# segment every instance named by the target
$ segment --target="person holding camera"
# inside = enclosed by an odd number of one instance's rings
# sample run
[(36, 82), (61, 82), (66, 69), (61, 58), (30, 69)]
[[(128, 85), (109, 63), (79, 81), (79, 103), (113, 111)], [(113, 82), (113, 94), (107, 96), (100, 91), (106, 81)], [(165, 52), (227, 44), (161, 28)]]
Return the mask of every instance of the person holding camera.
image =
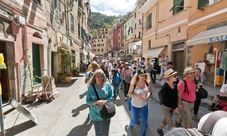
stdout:
[(87, 84), (90, 79), (93, 75), (95, 71), (96, 71), (98, 66), (99, 66), (97, 62), (96, 61), (92, 61), (91, 66), (91, 70), (87, 72), (86, 71), (85, 80), (85, 84)]

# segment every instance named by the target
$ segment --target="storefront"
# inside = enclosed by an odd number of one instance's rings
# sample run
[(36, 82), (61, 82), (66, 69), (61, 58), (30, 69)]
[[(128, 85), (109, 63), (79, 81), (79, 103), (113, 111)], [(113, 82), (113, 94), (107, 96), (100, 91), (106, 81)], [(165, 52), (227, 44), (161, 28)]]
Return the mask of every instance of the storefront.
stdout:
[[(188, 47), (188, 61), (191, 65), (194, 62), (195, 65), (202, 62), (206, 64), (204, 72), (205, 78), (204, 82), (207, 82), (212, 84), (215, 86), (224, 84), (226, 80), (227, 62), (227, 26), (220, 26), (222, 27), (215, 28), (205, 31), (202, 32), (197, 35), (189, 40), (188, 41), (187, 43)], [(197, 56), (197, 60), (195, 59)]]

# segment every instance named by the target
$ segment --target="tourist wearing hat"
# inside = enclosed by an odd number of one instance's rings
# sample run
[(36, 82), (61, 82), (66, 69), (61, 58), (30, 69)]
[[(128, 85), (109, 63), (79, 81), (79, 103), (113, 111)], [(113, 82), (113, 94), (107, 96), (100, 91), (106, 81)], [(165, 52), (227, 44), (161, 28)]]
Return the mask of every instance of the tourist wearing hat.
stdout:
[(90, 63), (91, 67), (91, 70), (87, 72), (86, 71), (85, 78), (85, 84), (87, 84), (90, 79), (93, 75), (93, 73), (97, 70), (99, 65), (98, 64), (96, 61), (92, 61), (91, 65)]
[(162, 122), (157, 130), (158, 134), (161, 136), (165, 135), (164, 134), (162, 130), (168, 123), (168, 128), (170, 129), (175, 126), (174, 125), (172, 118), (173, 114), (174, 113), (179, 111), (178, 106), (178, 94), (177, 85), (175, 83), (177, 80), (177, 72), (172, 70), (171, 68), (164, 73), (164, 78), (168, 79), (167, 80), (167, 81), (164, 85), (161, 90), (162, 96), (162, 109), (164, 117), (163, 121)]
[[(194, 107), (194, 103), (196, 99), (196, 86), (194, 82), (195, 72), (193, 68), (191, 67), (186, 67), (183, 74), (185, 75), (185, 78), (181, 81), (178, 84), (178, 107), (181, 113), (184, 112), (185, 115), (184, 116), (185, 127), (187, 128), (191, 128), (192, 112), (192, 111)], [(181, 127), (181, 122), (183, 121), (181, 116), (180, 115), (176, 123), (175, 124), (176, 127)], [(185, 82), (186, 84), (187, 87), (185, 87)]]
[(142, 69), (141, 68), (133, 78), (131, 82), (130, 88), (128, 94), (132, 99), (131, 102), (131, 118), (129, 126), (130, 129), (133, 129), (134, 125), (138, 124), (141, 116), (141, 127), (140, 136), (146, 136), (146, 132), (148, 124), (147, 125), (148, 115), (148, 100), (151, 96), (152, 92), (150, 83), (150, 79), (146, 72), (146, 70)]
[(131, 64), (131, 68), (132, 68), (134, 72), (133, 71), (133, 76), (137, 71), (137, 66), (138, 68), (137, 62), (138, 61), (134, 60), (132, 66)]
[(122, 78), (124, 86), (124, 90), (125, 100), (126, 102), (128, 98), (127, 96), (130, 85), (131, 80), (133, 76), (133, 71), (131, 67), (129, 67), (129, 63), (127, 62), (125, 62), (125, 68), (122, 70), (121, 75), (122, 73)]

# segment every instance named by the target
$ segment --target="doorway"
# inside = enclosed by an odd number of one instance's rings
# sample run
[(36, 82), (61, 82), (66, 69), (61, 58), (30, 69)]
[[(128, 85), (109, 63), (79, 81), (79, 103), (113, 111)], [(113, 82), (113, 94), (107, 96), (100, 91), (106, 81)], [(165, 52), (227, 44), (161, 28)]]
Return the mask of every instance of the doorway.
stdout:
[[(8, 69), (4, 70), (1, 70), (0, 73), (1, 74), (0, 79), (1, 84), (2, 88), (2, 100), (4, 101), (8, 101), (10, 97), (11, 93), (10, 95), (9, 84)], [(4, 42), (0, 42), (0, 53), (3, 53), (4, 59), (5, 64), (7, 64), (7, 58), (6, 43)]]
[[(33, 42), (32, 47), (32, 53), (33, 69), (33, 76), (36, 76), (41, 77), (41, 70), (40, 55), (40, 49), (38, 44), (34, 44)], [(41, 79), (38, 78), (34, 78), (33, 81), (33, 85), (35, 85), (41, 83)]]
[(173, 51), (173, 56), (174, 70), (176, 70), (177, 71), (179, 76), (182, 77), (183, 77), (184, 63), (183, 64), (184, 60), (184, 51), (175, 51), (174, 53)]

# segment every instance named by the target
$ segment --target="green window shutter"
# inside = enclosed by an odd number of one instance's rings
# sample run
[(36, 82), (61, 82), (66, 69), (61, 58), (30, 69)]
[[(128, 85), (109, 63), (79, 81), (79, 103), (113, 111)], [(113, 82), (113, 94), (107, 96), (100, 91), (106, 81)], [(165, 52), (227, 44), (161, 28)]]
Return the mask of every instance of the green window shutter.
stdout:
[(173, 14), (175, 14), (181, 11), (183, 11), (184, 7), (184, 0), (173, 0), (173, 7), (168, 11), (172, 11), (173, 9)]
[(151, 23), (152, 13), (150, 13), (147, 17), (147, 29), (150, 29), (152, 24), (151, 25), (152, 21)]
[[(32, 71), (33, 69), (33, 77), (37, 76), (40, 77), (41, 77), (41, 71), (40, 60), (40, 56), (39, 45), (37, 44), (32, 44), (32, 55), (33, 67)], [(33, 78), (33, 85), (40, 83), (41, 83), (41, 79), (37, 78)]]
[(198, 9), (200, 9), (208, 5), (209, 5), (209, 0), (198, 0)]
[(78, 22), (78, 36), (79, 38), (81, 34), (80, 31), (80, 24)]

